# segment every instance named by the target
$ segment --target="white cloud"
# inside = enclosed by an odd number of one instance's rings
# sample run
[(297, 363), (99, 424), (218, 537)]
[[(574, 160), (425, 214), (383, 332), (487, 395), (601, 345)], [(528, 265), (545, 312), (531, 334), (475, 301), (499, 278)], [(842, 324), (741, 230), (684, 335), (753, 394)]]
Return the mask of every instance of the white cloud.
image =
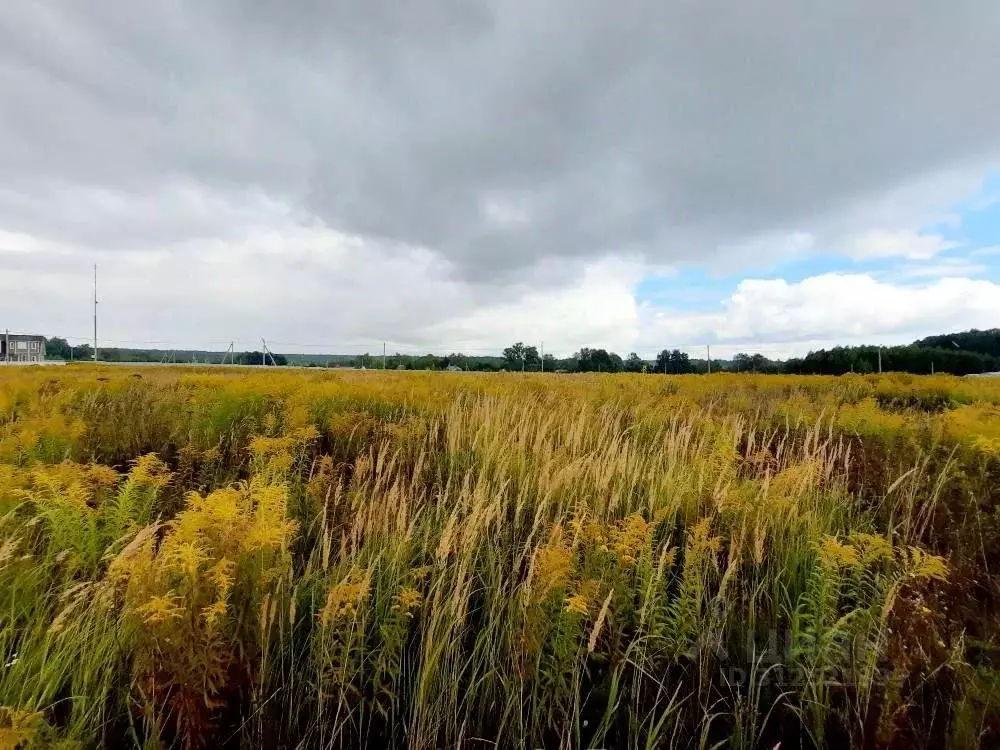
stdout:
[[(542, 259), (533, 270), (477, 283), (456, 276), (454, 265), (433, 250), (340, 233), (290, 205), (253, 190), (220, 195), (188, 184), (114, 199), (97, 191), (73, 214), (78, 240), (48, 238), (0, 225), (0, 326), (81, 340), (90, 338), (92, 263), (100, 264), (100, 340), (106, 345), (223, 349), (234, 339), (238, 348), (255, 348), (263, 335), (278, 352), (379, 351), (384, 340), (392, 351), (495, 353), (513, 341), (546, 342), (547, 351), (564, 356), (585, 345), (651, 355), (663, 347), (712, 345), (719, 357), (744, 349), (782, 357), (823, 346), (871, 341), (898, 342), (945, 330), (995, 325), (1000, 316), (1000, 285), (970, 278), (984, 271), (995, 248), (982, 248), (963, 259), (935, 255), (948, 243), (911, 232), (875, 233), (867, 238), (880, 256), (918, 257), (884, 275), (828, 274), (798, 281), (746, 279), (726, 299), (703, 312), (675, 311), (653, 300), (637, 303), (634, 290), (643, 279), (674, 277), (678, 266), (613, 255), (591, 260)], [(760, 264), (777, 255), (803, 258), (823, 241), (808, 232), (788, 231), (737, 248)], [(159, 204), (164, 215), (186, 215), (196, 231), (179, 235), (164, 231), (158, 241), (141, 241), (129, 219)], [(111, 250), (92, 240), (88, 228), (92, 222), (120, 224), (128, 240)], [(669, 290), (663, 300), (686, 299), (703, 310), (714, 302), (704, 287)]]
[(519, 226), (528, 223), (530, 217), (526, 207), (521, 202), (511, 199), (491, 198), (483, 201), (483, 213), (490, 223), (499, 227)]
[(11, 254), (57, 253), (61, 250), (59, 243), (47, 241), (21, 232), (7, 231), (0, 229), (0, 255)]
[(782, 279), (744, 280), (716, 312), (668, 314), (643, 320), (640, 346), (647, 351), (667, 345), (693, 346), (709, 342), (721, 355), (739, 351), (761, 351), (782, 357), (804, 353), (810, 349), (845, 344), (873, 343), (902, 344), (932, 333), (995, 325), (1000, 316), (1000, 285), (989, 281), (964, 278), (946, 278), (918, 286), (906, 286), (880, 281), (868, 274), (830, 273), (791, 283)]
[(889, 231), (885, 230), (873, 230), (860, 235), (848, 244), (847, 250), (849, 255), (857, 260), (867, 260), (898, 257), (912, 259), (929, 259), (944, 251), (957, 246), (938, 235), (924, 235), (908, 230)]
[[(990, 29), (998, 18), (994, 4), (979, 2), (957, 10), (949, 4), (894, 2), (877, 6), (859, 0), (820, 6), (784, 0), (763, 13), (747, 8), (714, 15), (711, 35), (693, 4), (643, 1), (624, 5), (591, 0), (569, 2), (433, 3), (417, 14), (405, 3), (305, 3), (276, 11), (274, 4), (98, 0), (87, 3), (5, 3), (0, 10), (0, 226), (66, 241), (129, 249), (229, 233), (258, 217), (230, 215), (226, 198), (254, 187), (269, 198), (322, 217), (326, 225), (348, 234), (431, 249), (449, 261), (456, 275), (480, 284), (561, 257), (588, 264), (622, 249), (655, 263), (699, 265), (711, 271), (733, 261), (723, 250), (756, 247), (769, 238), (812, 236), (825, 252), (872, 228), (895, 230), (927, 227), (928, 211), (947, 212), (972, 190), (954, 188), (970, 175), (978, 185), (1000, 158), (1000, 101), (984, 95), (1000, 70)], [(193, 202), (169, 192), (175, 180), (200, 186)], [(887, 47), (882, 28), (907, 27)], [(926, 50), (957, 50), (961, 53), (928, 55)], [(930, 247), (906, 252), (925, 258)]]
[(0, 324), (14, 329), (89, 341), (92, 309), (92, 262), (99, 266), (99, 342), (105, 346), (224, 349), (234, 339), (238, 348), (254, 348), (264, 336), (276, 351), (325, 352), (380, 350), (384, 340), (392, 351), (494, 353), (515, 340), (544, 342), (561, 354), (585, 345), (625, 348), (637, 337), (638, 314), (632, 291), (645, 269), (638, 261), (615, 258), (587, 262), (578, 275), (573, 268), (543, 267), (539, 275), (525, 275), (517, 284), (477, 285), (455, 280), (450, 264), (428, 249), (382, 244), (338, 233), (315, 222), (301, 223), (280, 210), (231, 236), (185, 240), (140, 251), (104, 251), (92, 247), (39, 241), (12, 232), (0, 232)]
[[(764, 15), (749, 9), (717, 15), (713, 35), (698, 34), (704, 19), (685, 4), (643, 1), (627, 8), (593, 0), (536, 7), (536, 3), (436, 3), (415, 13), (404, 3), (310, 3), (276, 12), (270, 3), (96, 2), (0, 3), (0, 324), (72, 337), (89, 332), (91, 263), (101, 264), (101, 335), (113, 341), (197, 346), (266, 336), (283, 349), (352, 351), (390, 341), (401, 347), (496, 350), (515, 339), (545, 340), (565, 354), (584, 344), (655, 352), (661, 343), (733, 337), (741, 344), (869, 334), (873, 326), (837, 317), (840, 304), (869, 317), (883, 315), (853, 296), (901, 292), (901, 304), (924, 305), (932, 294), (889, 283), (946, 277), (965, 284), (993, 260), (986, 248), (962, 262), (947, 260), (948, 240), (920, 229), (948, 225), (960, 236), (962, 213), (991, 207), (999, 194), (984, 178), (1000, 169), (1000, 100), (981, 95), (1000, 70), (988, 27), (998, 16), (982, 2), (961, 12), (938, 2), (915, 14), (905, 1), (885, 8), (856, 0), (822, 9), (786, 1)], [(863, 281), (745, 282), (719, 310), (693, 316), (634, 302), (638, 280), (690, 268), (721, 276), (771, 274), (779, 261), (805, 261), (814, 253), (861, 259), (900, 259), (894, 276)], [(969, 296), (958, 295), (928, 323), (934, 331), (969, 311)], [(704, 306), (706, 287), (677, 290), (664, 298)], [(901, 24), (909, 31), (886, 49), (882, 28)], [(930, 56), (927, 49), (961, 50), (960, 54)], [(659, 328), (677, 317), (682, 329)]]
[[(104, 251), (90, 246), (55, 242), (0, 230), (0, 324), (11, 329), (66, 336), (79, 341), (90, 338), (91, 263), (100, 266), (100, 340), (105, 345), (223, 349), (234, 339), (238, 348), (251, 349), (265, 336), (277, 352), (379, 351), (384, 340), (392, 351), (495, 353), (513, 341), (545, 342), (547, 351), (564, 356), (585, 345), (650, 355), (664, 347), (701, 348), (710, 342), (717, 357), (745, 349), (782, 357), (844, 343), (901, 343), (935, 332), (995, 325), (1000, 316), (1000, 284), (968, 277), (983, 269), (976, 261), (947, 258), (901, 266), (889, 277), (834, 272), (793, 282), (782, 279), (746, 279), (713, 308), (705, 309), (704, 289), (683, 289), (662, 298), (677, 300), (682, 293), (697, 294), (702, 312), (678, 311), (651, 301), (637, 304), (634, 290), (645, 277), (669, 278), (675, 269), (612, 256), (579, 264), (551, 265), (511, 283), (476, 284), (456, 279), (451, 265), (430, 249), (386, 244), (342, 234), (276, 205), (266, 212), (255, 198), (256, 213), (246, 206), (226, 209), (232, 216), (256, 216), (254, 222), (213, 237), (189, 238), (135, 250)], [(808, 247), (809, 238), (794, 241)]]
[(933, 261), (906, 265), (894, 269), (885, 276), (898, 279), (936, 279), (952, 277), (963, 277), (967, 278), (981, 275), (988, 270), (988, 266), (966, 258), (941, 258)]
[(453, 349), (463, 345), (467, 351), (494, 352), (516, 339), (537, 344), (547, 340), (550, 351), (566, 355), (585, 346), (627, 351), (639, 336), (639, 312), (632, 290), (641, 278), (642, 265), (613, 258), (587, 264), (582, 278), (575, 284), (551, 291), (525, 290), (514, 299), (480, 306), (467, 313), (428, 327), (419, 334), (428, 342), (445, 341), (454, 342)]

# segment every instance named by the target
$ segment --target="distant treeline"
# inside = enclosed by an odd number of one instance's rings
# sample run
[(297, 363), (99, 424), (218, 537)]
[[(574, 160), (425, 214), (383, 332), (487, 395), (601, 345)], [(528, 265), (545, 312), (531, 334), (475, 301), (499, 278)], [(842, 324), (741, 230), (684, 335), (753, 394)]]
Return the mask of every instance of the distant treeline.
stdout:
[[(853, 346), (814, 351), (801, 358), (774, 361), (760, 354), (739, 353), (727, 360), (694, 359), (678, 349), (660, 351), (655, 360), (644, 359), (633, 352), (624, 357), (600, 348), (582, 348), (570, 358), (556, 358), (549, 354), (542, 356), (535, 347), (518, 342), (503, 350), (501, 356), (472, 356), (456, 353), (445, 355), (374, 354), (342, 355), (263, 354), (259, 351), (228, 353), (193, 350), (147, 350), (120, 348), (100, 348), (98, 354), (100, 361), (141, 362), (182, 362), (286, 365), (405, 370), (522, 371), (539, 372), (623, 372), (669, 374), (705, 373), (709, 370), (766, 373), (815, 374), (875, 373), (881, 370), (920, 374), (945, 373), (960, 375), (1000, 371), (1000, 328), (931, 336), (908, 345), (891, 347)], [(93, 359), (93, 348), (87, 344), (71, 347), (65, 339), (55, 337), (47, 340), (48, 358), (85, 361)]]
[[(223, 363), (284, 366), (289, 364), (288, 357), (280, 354), (264, 354), (259, 351), (251, 351), (231, 353), (200, 350), (173, 350), (139, 349), (112, 347), (98, 347), (98, 361), (113, 362), (138, 362), (191, 363), (218, 364)], [(88, 344), (72, 346), (64, 339), (59, 337), (53, 337), (46, 340), (46, 357), (50, 359), (60, 359), (68, 361), (93, 361), (94, 348)]]
[[(886, 371), (906, 372), (915, 374), (946, 373), (962, 375), (990, 372), (1000, 370), (1000, 357), (978, 352), (918, 345), (881, 348), (881, 370)], [(874, 346), (840, 347), (810, 353), (802, 358), (791, 359), (778, 364), (781, 372), (809, 374), (842, 374), (847, 372), (870, 373), (879, 371), (879, 348)]]
[[(925, 338), (910, 345), (889, 347), (865, 346), (839, 347), (811, 352), (804, 357), (785, 360), (772, 360), (760, 354), (739, 353), (728, 360), (712, 360), (711, 370), (766, 373), (817, 374), (873, 373), (881, 370), (919, 374), (946, 373), (961, 375), (996, 371), (1000, 370), (1000, 328), (985, 331), (974, 330)], [(620, 355), (601, 349), (583, 348), (568, 360), (554, 361), (555, 366), (544, 369), (583, 372), (638, 372), (676, 374), (709, 372), (709, 364), (707, 360), (689, 358), (688, 354), (675, 349), (661, 351), (655, 360), (644, 360), (633, 352), (623, 359)], [(504, 351), (504, 362), (508, 369), (537, 369), (537, 354), (532, 347), (516, 344)]]
[[(907, 346), (886, 347), (881, 349), (882, 371), (898, 371), (919, 374), (937, 372), (961, 375), (1000, 371), (1000, 328), (984, 330), (973, 330), (927, 337)], [(842, 374), (846, 372), (878, 372), (879, 348), (872, 346), (842, 347), (814, 352), (800, 359), (792, 359), (781, 363), (784, 372), (812, 374)]]

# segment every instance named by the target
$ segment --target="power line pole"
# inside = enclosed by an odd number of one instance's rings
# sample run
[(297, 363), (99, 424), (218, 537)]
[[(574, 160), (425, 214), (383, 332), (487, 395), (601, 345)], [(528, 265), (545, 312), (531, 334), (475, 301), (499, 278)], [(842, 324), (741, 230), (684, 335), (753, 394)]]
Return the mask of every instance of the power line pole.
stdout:
[(707, 374), (711, 375), (711, 360), (710, 345), (706, 345), (707, 355)]
[(544, 373), (544, 341), (541, 341), (541, 372)]
[(879, 345), (877, 350), (878, 356), (878, 370), (879, 374), (882, 374), (882, 358), (881, 345)]
[(97, 338), (97, 307), (98, 303), (97, 292), (97, 265), (95, 262), (94, 267), (94, 271), (93, 318), (93, 332), (94, 344), (93, 361), (96, 363), (98, 359)]
[(263, 337), (261, 338), (263, 350), (262, 355), (262, 365), (266, 365), (266, 357), (270, 357), (272, 366), (277, 366), (275, 359), (273, 355), (267, 347), (266, 341)]
[(386, 359), (386, 342), (383, 342), (383, 370), (387, 370)]

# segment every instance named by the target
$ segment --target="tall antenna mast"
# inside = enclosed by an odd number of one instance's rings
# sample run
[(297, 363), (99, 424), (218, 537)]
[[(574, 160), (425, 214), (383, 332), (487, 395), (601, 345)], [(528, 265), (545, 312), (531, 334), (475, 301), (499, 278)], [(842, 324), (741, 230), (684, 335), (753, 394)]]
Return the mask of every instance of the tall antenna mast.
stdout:
[(97, 307), (98, 303), (97, 292), (97, 265), (95, 262), (94, 267), (94, 291), (93, 302), (94, 306), (93, 317), (93, 324), (94, 330), (93, 335), (94, 339), (93, 346), (93, 361), (97, 362), (98, 357), (97, 344)]

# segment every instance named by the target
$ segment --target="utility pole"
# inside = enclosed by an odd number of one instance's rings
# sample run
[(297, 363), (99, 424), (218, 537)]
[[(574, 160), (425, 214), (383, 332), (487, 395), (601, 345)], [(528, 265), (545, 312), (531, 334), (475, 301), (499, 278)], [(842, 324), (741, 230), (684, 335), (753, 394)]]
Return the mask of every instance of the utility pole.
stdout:
[(707, 374), (711, 375), (711, 360), (710, 345), (706, 345), (707, 355)]
[(266, 357), (270, 357), (272, 366), (276, 366), (276, 362), (272, 354), (269, 350), (266, 343), (265, 339), (263, 337), (261, 338), (263, 350), (262, 355), (262, 364), (266, 366)]
[(387, 370), (386, 359), (386, 342), (383, 342), (383, 370)]
[(98, 303), (97, 292), (97, 265), (95, 262), (94, 267), (94, 295), (93, 302), (94, 306), (93, 311), (93, 334), (94, 342), (93, 361), (96, 363), (98, 359), (97, 340), (97, 307)]
[(541, 372), (544, 373), (544, 341), (541, 341)]
[(880, 375), (882, 372), (882, 359), (881, 345), (878, 346), (878, 371)]

